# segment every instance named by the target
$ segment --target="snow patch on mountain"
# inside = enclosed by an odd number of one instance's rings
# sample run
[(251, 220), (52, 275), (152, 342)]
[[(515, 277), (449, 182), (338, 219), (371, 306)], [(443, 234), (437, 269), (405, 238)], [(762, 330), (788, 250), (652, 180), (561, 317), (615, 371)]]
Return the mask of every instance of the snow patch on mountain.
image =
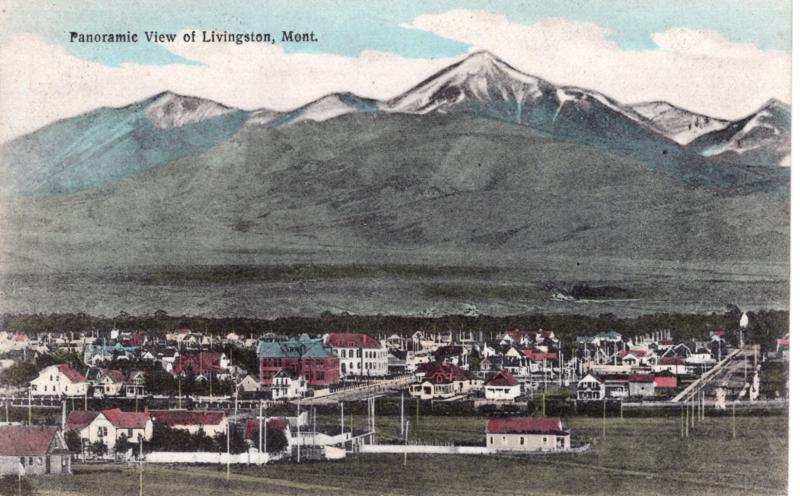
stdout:
[(667, 137), (680, 144), (685, 145), (700, 136), (726, 127), (730, 122), (726, 120), (711, 117), (689, 111), (663, 101), (655, 101), (630, 105), (631, 109), (643, 117), (652, 128)]
[(145, 107), (144, 113), (156, 128), (164, 129), (175, 128), (204, 121), (237, 110), (212, 101), (200, 98), (180, 95), (170, 92), (164, 92), (154, 97), (151, 103)]

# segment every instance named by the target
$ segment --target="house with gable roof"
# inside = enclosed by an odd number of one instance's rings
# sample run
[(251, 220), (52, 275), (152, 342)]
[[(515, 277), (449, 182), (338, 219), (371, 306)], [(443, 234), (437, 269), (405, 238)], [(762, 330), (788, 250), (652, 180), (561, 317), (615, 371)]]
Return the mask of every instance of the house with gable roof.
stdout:
[(259, 342), (256, 352), (259, 360), (260, 382), (262, 386), (272, 386), (274, 376), (283, 369), (294, 376), (303, 376), (310, 387), (325, 387), (340, 383), (340, 376), (339, 357), (333, 353), (333, 349), (320, 338), (312, 338), (306, 335), (302, 335), (298, 337), (286, 338), (262, 338)]
[(504, 371), (499, 371), (490, 379), (485, 383), (483, 388), (485, 398), (489, 400), (512, 401), (521, 396), (521, 385), (517, 379), (512, 375)]
[(332, 349), (334, 355), (339, 357), (340, 377), (357, 376), (379, 377), (388, 375), (388, 350), (376, 339), (366, 334), (360, 333), (331, 333), (325, 337), (325, 341)]
[(59, 429), (53, 426), (36, 426), (6, 425), (0, 427), (0, 477), (6, 476), (10, 477), (44, 475), (66, 475), (71, 474), (70, 454), (62, 433)]
[(46, 367), (40, 371), (38, 377), (30, 382), (30, 393), (34, 396), (52, 396), (81, 397), (88, 394), (90, 387), (90, 381), (81, 373), (76, 370), (69, 364), (61, 364)]

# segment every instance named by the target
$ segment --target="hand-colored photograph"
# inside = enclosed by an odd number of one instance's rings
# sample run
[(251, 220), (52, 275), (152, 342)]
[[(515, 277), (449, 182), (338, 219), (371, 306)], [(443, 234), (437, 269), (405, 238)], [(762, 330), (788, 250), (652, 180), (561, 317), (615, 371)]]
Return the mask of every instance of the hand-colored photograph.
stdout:
[(129, 1), (4, 0), (0, 5), (0, 494), (53, 496), (390, 495), (789, 495), (789, 372), (792, 1), (505, 0)]

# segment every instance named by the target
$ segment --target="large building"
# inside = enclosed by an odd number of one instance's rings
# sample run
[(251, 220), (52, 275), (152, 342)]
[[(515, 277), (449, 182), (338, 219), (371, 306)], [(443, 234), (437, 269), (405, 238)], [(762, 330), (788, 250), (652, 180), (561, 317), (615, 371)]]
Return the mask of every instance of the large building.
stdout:
[(257, 349), (260, 369), (260, 382), (263, 387), (271, 387), (273, 383), (273, 377), (284, 368), (290, 375), (304, 377), (309, 386), (316, 387), (323, 387), (338, 384), (340, 380), (339, 369), (339, 359), (328, 345), (320, 338), (311, 338), (304, 335), (299, 337), (260, 339)]
[(81, 397), (88, 394), (90, 383), (88, 379), (81, 373), (76, 370), (69, 364), (61, 364), (46, 367), (40, 371), (38, 377), (30, 382), (30, 393), (34, 396), (50, 396)]
[(169, 427), (170, 428), (184, 430), (192, 434), (201, 430), (210, 437), (226, 432), (228, 419), (224, 411), (208, 410), (191, 410), (177, 409), (175, 410), (150, 410), (149, 413), (154, 423)]
[(495, 418), (488, 421), (486, 431), (486, 447), (498, 451), (523, 451), (562, 450), (570, 448), (570, 432), (563, 427), (560, 417), (511, 417), (509, 418)]
[(17, 477), (19, 475), (25, 476), (55, 474), (71, 474), (70, 454), (62, 434), (55, 426), (30, 426), (8, 425), (0, 427), (0, 477), (5, 476)]
[(388, 350), (377, 340), (365, 334), (355, 333), (333, 333), (327, 336), (327, 341), (334, 353), (339, 359), (340, 377), (384, 376), (388, 375)]

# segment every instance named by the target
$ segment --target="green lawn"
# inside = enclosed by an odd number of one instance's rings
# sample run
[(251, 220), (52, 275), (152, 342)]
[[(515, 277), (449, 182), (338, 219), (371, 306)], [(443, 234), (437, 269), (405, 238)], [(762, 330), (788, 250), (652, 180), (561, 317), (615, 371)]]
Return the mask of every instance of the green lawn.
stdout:
[[(179, 496), (281, 494), (547, 494), (667, 494), (671, 495), (694, 494), (785, 494), (787, 479), (787, 418), (775, 417), (737, 417), (737, 438), (732, 440), (730, 418), (708, 418), (694, 429), (690, 438), (681, 440), (678, 418), (607, 419), (605, 441), (601, 419), (579, 417), (564, 419), (573, 434), (573, 444), (592, 443), (593, 450), (591, 454), (521, 458), (501, 457), (435, 456), (410, 455), (406, 467), (399, 455), (354, 455), (341, 462), (295, 464), (284, 463), (261, 467), (234, 467), (230, 482), (226, 481), (224, 467), (145, 467), (144, 495)], [(76, 467), (76, 476), (33, 480), (38, 493), (45, 495), (138, 495), (138, 474), (135, 467), (104, 466), (88, 468)], [(481, 418), (459, 417), (422, 417), (412, 431), (416, 437), (441, 440), (450, 439), (465, 442), (481, 440), (484, 422)], [(377, 428), (390, 438), (397, 431), (396, 418), (377, 417)], [(363, 419), (353, 418), (356, 429)]]

